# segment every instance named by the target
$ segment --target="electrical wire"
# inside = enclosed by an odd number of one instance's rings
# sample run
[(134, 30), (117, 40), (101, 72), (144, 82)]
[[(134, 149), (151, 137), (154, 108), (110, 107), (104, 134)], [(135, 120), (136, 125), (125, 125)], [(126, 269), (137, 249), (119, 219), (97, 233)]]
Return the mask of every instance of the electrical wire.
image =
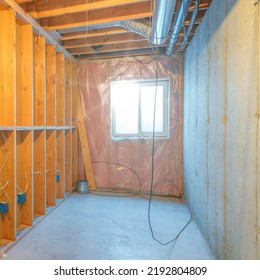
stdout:
[(28, 184), (27, 171), (25, 171), (25, 176), (26, 184), (25, 191), (24, 191), (20, 188), (19, 188), (17, 184), (16, 187), (20, 190), (22, 194), (26, 193), (28, 188)]
[[(103, 196), (116, 197), (131, 197), (139, 195), (142, 187), (141, 179), (140, 178), (136, 171), (130, 167), (123, 164), (111, 162), (109, 161), (99, 160), (101, 161), (93, 161), (91, 162), (95, 164), (99, 163), (103, 163), (111, 165), (120, 166), (121, 166), (129, 170), (134, 173), (138, 180), (139, 184), (139, 186), (137, 192), (133, 194), (130, 194), (126, 195), (126, 192), (111, 191), (99, 190), (99, 192), (111, 193), (115, 193), (119, 194), (121, 195), (109, 195), (98, 194), (92, 191), (90, 194)], [(120, 194), (125, 194), (123, 195)]]
[[(153, 121), (152, 142), (152, 149), (151, 172), (150, 193), (149, 198), (148, 211), (147, 216), (148, 214), (148, 222), (150, 230), (153, 240), (154, 240), (158, 243), (163, 246), (165, 246), (173, 242), (175, 242), (182, 233), (190, 223), (192, 219), (191, 211), (190, 213), (190, 217), (188, 221), (175, 237), (166, 242), (163, 242), (159, 240), (159, 239), (155, 237), (153, 228), (151, 220), (151, 207), (152, 203), (153, 191), (156, 186), (154, 187), (153, 188), (154, 182), (154, 170), (155, 150), (155, 128), (156, 108), (157, 92), (157, 88), (159, 76), (159, 62), (158, 51), (156, 51), (155, 56), (156, 54), (156, 67), (155, 88), (155, 96), (154, 100), (153, 117)], [(158, 49), (158, 44), (156, 44), (156, 50), (159, 50)], [(156, 37), (157, 39), (157, 35), (156, 33)]]

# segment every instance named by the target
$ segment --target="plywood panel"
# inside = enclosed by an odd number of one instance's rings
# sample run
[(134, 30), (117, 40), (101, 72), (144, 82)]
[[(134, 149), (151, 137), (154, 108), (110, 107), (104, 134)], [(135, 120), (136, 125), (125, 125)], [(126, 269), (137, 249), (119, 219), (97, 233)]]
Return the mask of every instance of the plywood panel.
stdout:
[(46, 206), (46, 184), (45, 167), (46, 163), (45, 154), (46, 150), (45, 139), (45, 131), (34, 131), (34, 186), (34, 190), (33, 194), (34, 198), (34, 216), (40, 215), (44, 215), (45, 214)]
[(65, 124), (66, 126), (70, 126), (71, 125), (72, 109), (72, 70), (71, 61), (68, 59), (66, 59), (65, 64)]
[(56, 131), (52, 130), (48, 131), (46, 131), (46, 202), (47, 206), (52, 206), (56, 205), (56, 187), (55, 172), (56, 168), (55, 155)]
[(67, 192), (71, 192), (72, 190), (72, 134), (71, 129), (67, 129), (65, 133), (65, 191)]
[(49, 126), (55, 126), (56, 120), (55, 122), (56, 110), (56, 46), (52, 45), (47, 45), (46, 48), (46, 125)]
[(65, 58), (63, 53), (57, 53), (56, 56), (56, 66), (58, 70), (57, 69), (56, 76), (56, 125), (59, 126), (64, 126), (65, 124)]
[(45, 110), (46, 110), (45, 106), (46, 84), (46, 52), (45, 37), (41, 36), (36, 36), (38, 37), (34, 37), (34, 56), (35, 54), (34, 61), (34, 125), (39, 126), (44, 126), (45, 124)]
[(58, 174), (61, 176), (60, 177), (59, 181), (56, 181), (57, 191), (57, 198), (64, 198), (65, 190), (65, 135), (64, 130), (57, 130), (56, 137), (56, 175)]

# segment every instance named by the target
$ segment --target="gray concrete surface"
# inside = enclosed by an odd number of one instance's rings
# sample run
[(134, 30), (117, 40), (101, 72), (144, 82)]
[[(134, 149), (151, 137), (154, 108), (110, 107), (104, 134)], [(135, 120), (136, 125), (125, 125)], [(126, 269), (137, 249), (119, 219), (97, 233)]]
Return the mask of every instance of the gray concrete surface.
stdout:
[(259, 120), (260, 104), (259, 100), (260, 59), (259, 55), (260, 47), (259, 23), (260, 3), (254, 0), (213, 0), (211, 6), (196, 33), (185, 55), (184, 76), (184, 187), (187, 200), (196, 221), (203, 235), (218, 258), (223, 259), (260, 259), (260, 205), (259, 201), (260, 193), (260, 166), (259, 159), (260, 149)]
[[(75, 260), (161, 260), (171, 259), (188, 260), (215, 259), (201, 235), (193, 220), (175, 242), (165, 246), (160, 245), (152, 239), (148, 224), (147, 212), (148, 208), (148, 201), (142, 197), (106, 197), (87, 194), (80, 194), (74, 193), (47, 215), (42, 220), (17, 242), (12, 244), (6, 252), (6, 260), (64, 260), (68, 259)], [(190, 219), (190, 213), (185, 203), (171, 199), (157, 198), (152, 201), (151, 212), (151, 220), (154, 231), (154, 236), (163, 243), (175, 237)]]

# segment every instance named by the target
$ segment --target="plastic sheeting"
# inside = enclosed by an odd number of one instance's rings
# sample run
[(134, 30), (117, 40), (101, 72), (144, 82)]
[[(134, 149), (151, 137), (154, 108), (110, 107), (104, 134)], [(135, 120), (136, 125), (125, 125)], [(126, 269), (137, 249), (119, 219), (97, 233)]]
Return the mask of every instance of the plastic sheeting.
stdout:
[[(81, 95), (85, 114), (85, 123), (87, 132), (94, 175), (97, 189), (109, 189), (134, 193), (140, 192), (146, 194), (150, 192), (152, 174), (153, 172), (153, 193), (163, 195), (179, 195), (182, 191), (182, 126), (183, 104), (183, 61), (181, 55), (168, 58), (159, 58), (158, 63), (150, 58), (144, 57), (136, 59), (134, 58), (114, 59), (82, 62), (80, 66), (80, 74), (79, 78)], [(110, 84), (112, 81), (127, 80), (138, 80), (155, 79), (158, 67), (158, 78), (170, 78), (170, 137), (166, 139), (159, 139), (155, 138), (154, 147), (154, 168), (152, 173), (152, 152), (153, 142), (152, 138), (113, 140), (111, 136), (110, 115)]]

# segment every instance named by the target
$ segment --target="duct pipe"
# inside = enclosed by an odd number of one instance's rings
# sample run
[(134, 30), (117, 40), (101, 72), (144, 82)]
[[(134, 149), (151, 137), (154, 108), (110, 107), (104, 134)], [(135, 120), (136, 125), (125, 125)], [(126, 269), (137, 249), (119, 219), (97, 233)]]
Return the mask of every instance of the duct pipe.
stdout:
[(153, 16), (152, 25), (152, 32), (150, 40), (153, 44), (160, 45), (162, 45), (166, 40), (167, 39), (170, 28), (173, 15), (176, 2), (176, 0), (154, 0)]
[(112, 23), (111, 26), (116, 26), (121, 27), (132, 32), (142, 36), (148, 40), (150, 40), (151, 34), (151, 28), (148, 20), (144, 21), (138, 20), (140, 21), (135, 20), (137, 21), (120, 21)]
[(170, 28), (175, 6), (177, 0), (154, 0), (152, 26), (151, 28), (149, 20), (121, 21), (106, 23), (103, 25), (90, 26), (89, 29), (92, 29), (96, 27), (101, 28), (109, 27), (114, 26), (121, 27), (132, 32), (142, 36), (154, 44), (161, 45), (166, 41)]
[(179, 49), (179, 51), (183, 50), (186, 46), (188, 42), (188, 38), (189, 38), (191, 32), (194, 25), (195, 20), (198, 12), (200, 1), (201, 0), (197, 0), (195, 4), (195, 5), (190, 22), (187, 32), (185, 34), (182, 44)]
[(182, 0), (180, 4), (174, 19), (174, 23), (172, 29), (170, 33), (170, 38), (169, 43), (166, 50), (166, 55), (170, 56), (171, 55), (173, 54), (174, 48), (177, 42), (179, 35), (180, 32), (184, 24), (185, 19), (187, 15), (192, 0)]

